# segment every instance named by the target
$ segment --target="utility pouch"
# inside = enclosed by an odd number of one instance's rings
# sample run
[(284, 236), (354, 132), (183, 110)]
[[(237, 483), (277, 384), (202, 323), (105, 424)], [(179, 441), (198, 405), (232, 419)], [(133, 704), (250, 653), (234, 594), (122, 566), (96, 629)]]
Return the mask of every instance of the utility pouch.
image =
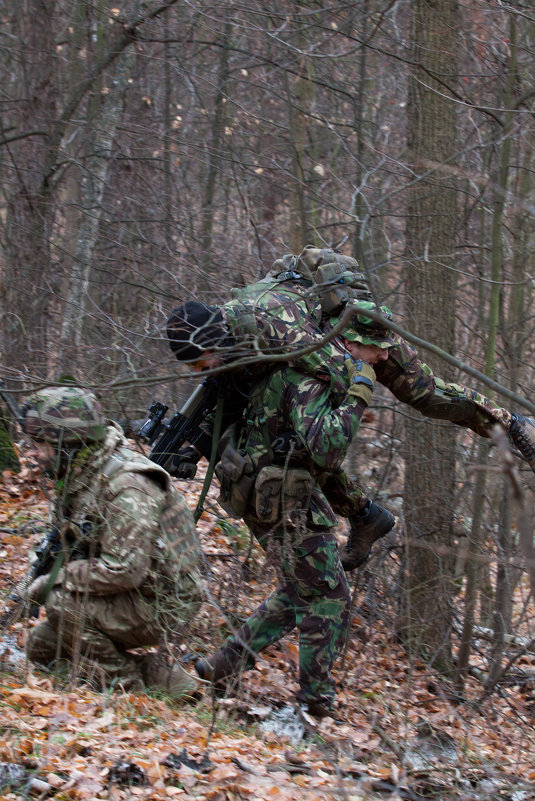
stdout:
[(276, 522), (280, 517), (279, 512), (281, 500), (284, 471), (283, 467), (271, 466), (266, 466), (260, 470), (255, 483), (255, 508), (258, 519), (263, 522), (272, 523)]
[(308, 509), (314, 484), (314, 480), (308, 470), (300, 468), (286, 470), (284, 485), (284, 495), (283, 499), (284, 505), (283, 511), (286, 513), (286, 517), (297, 511), (304, 511)]
[(256, 479), (255, 486), (255, 508), (258, 519), (263, 522), (274, 523), (283, 518), (288, 519), (294, 512), (306, 510), (310, 502), (314, 481), (309, 472), (303, 469), (286, 469), (276, 466), (268, 466), (261, 469)]
[(220, 482), (220, 493), (218, 502), (221, 506), (230, 516), (239, 518), (243, 516), (246, 510), (248, 501), (255, 481), (253, 473), (253, 466), (250, 457), (236, 449), (230, 442), (225, 447), (222, 453), (220, 462), (215, 469), (215, 473)]

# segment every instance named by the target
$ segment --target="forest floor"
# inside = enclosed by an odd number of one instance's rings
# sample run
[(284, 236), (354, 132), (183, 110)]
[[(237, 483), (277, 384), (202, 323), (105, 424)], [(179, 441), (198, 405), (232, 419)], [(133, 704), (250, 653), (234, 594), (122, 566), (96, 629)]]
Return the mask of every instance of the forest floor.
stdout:
[[(535, 656), (527, 654), (520, 662), (522, 679), (509, 681), (483, 702), (481, 681), (469, 676), (462, 698), (448, 681), (422, 663), (409, 658), (395, 636), (391, 609), (385, 609), (379, 581), (374, 582), (374, 556), (367, 567), (367, 580), (354, 583), (355, 596), (350, 637), (334, 673), (338, 686), (336, 714), (319, 722), (295, 712), (298, 648), (295, 633), (266, 651), (230, 698), (214, 699), (209, 691), (194, 705), (182, 706), (156, 694), (97, 693), (63, 676), (51, 676), (26, 663), (23, 644), (33, 620), (18, 621), (0, 642), (0, 799), (38, 798), (71, 799), (205, 799), (211, 801), (254, 799), (274, 801), (334, 799), (404, 799), (528, 801), (535, 798), (535, 680)], [(205, 604), (184, 655), (210, 653), (225, 635), (227, 619), (248, 613), (269, 592), (269, 581), (258, 567), (264, 556), (251, 545), (245, 530), (207, 511), (198, 524), (206, 556), (211, 603)], [(20, 474), (5, 472), (0, 483), (0, 598), (5, 604), (9, 591), (26, 569), (27, 552), (40, 540), (49, 508), (31, 461), (24, 461)], [(192, 509), (196, 505), (199, 483), (179, 484)]]

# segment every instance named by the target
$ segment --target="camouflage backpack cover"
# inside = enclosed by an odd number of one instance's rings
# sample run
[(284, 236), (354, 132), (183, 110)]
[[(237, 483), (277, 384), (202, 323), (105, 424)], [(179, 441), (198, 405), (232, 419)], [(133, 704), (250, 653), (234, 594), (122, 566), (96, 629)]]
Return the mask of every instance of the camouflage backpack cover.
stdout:
[[(358, 271), (358, 261), (330, 249), (323, 249), (307, 246), (299, 256), (288, 254), (276, 261), (266, 277), (249, 286), (231, 289), (232, 300), (221, 308), (231, 332), (241, 349), (233, 355), (240, 356), (285, 354), (287, 361), (310, 375), (330, 383), (336, 397), (343, 398), (347, 390), (347, 380), (342, 370), (333, 368), (333, 359), (342, 353), (334, 342), (324, 342), (323, 322), (336, 312), (340, 313), (349, 301), (375, 308), (363, 274)], [(292, 353), (308, 347), (313, 347), (312, 352), (292, 358)]]

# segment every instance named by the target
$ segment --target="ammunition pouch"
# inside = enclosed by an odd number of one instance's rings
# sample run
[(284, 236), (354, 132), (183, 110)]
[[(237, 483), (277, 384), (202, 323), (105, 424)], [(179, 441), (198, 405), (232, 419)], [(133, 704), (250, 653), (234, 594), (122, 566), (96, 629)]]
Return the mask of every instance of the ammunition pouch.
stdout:
[(296, 468), (286, 469), (273, 465), (262, 468), (256, 478), (254, 489), (254, 503), (256, 515), (261, 522), (274, 523), (282, 519), (293, 522), (299, 513), (308, 509), (314, 484), (314, 480), (308, 470)]
[(230, 516), (240, 518), (244, 515), (255, 481), (252, 462), (249, 456), (238, 450), (230, 443), (225, 446), (221, 456), (221, 460), (215, 468), (215, 473), (220, 483), (220, 494), (218, 498), (218, 503)]

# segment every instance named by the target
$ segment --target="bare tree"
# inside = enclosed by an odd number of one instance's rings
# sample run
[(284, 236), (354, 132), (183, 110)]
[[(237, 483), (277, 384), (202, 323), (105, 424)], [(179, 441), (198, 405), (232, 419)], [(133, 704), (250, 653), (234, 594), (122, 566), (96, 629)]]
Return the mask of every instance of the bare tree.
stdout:
[[(409, 79), (408, 128), (408, 150), (414, 178), (408, 191), (406, 284), (407, 288), (407, 316), (411, 328), (423, 332), (432, 341), (450, 352), (454, 351), (456, 277), (451, 268), (455, 264), (456, 208), (455, 178), (453, 168), (456, 151), (456, 113), (451, 98), (457, 71), (457, 0), (443, 0), (439, 3), (415, 0), (412, 4), (412, 67)], [(404, 504), (407, 540), (406, 553), (404, 610), (402, 636), (413, 653), (424, 653), (434, 663), (447, 671), (451, 666), (452, 530), (454, 506), (455, 466), (455, 433), (446, 427), (414, 419), (407, 424), (406, 463), (409, 467), (405, 475)], [(443, 368), (430, 359), (431, 367)]]

